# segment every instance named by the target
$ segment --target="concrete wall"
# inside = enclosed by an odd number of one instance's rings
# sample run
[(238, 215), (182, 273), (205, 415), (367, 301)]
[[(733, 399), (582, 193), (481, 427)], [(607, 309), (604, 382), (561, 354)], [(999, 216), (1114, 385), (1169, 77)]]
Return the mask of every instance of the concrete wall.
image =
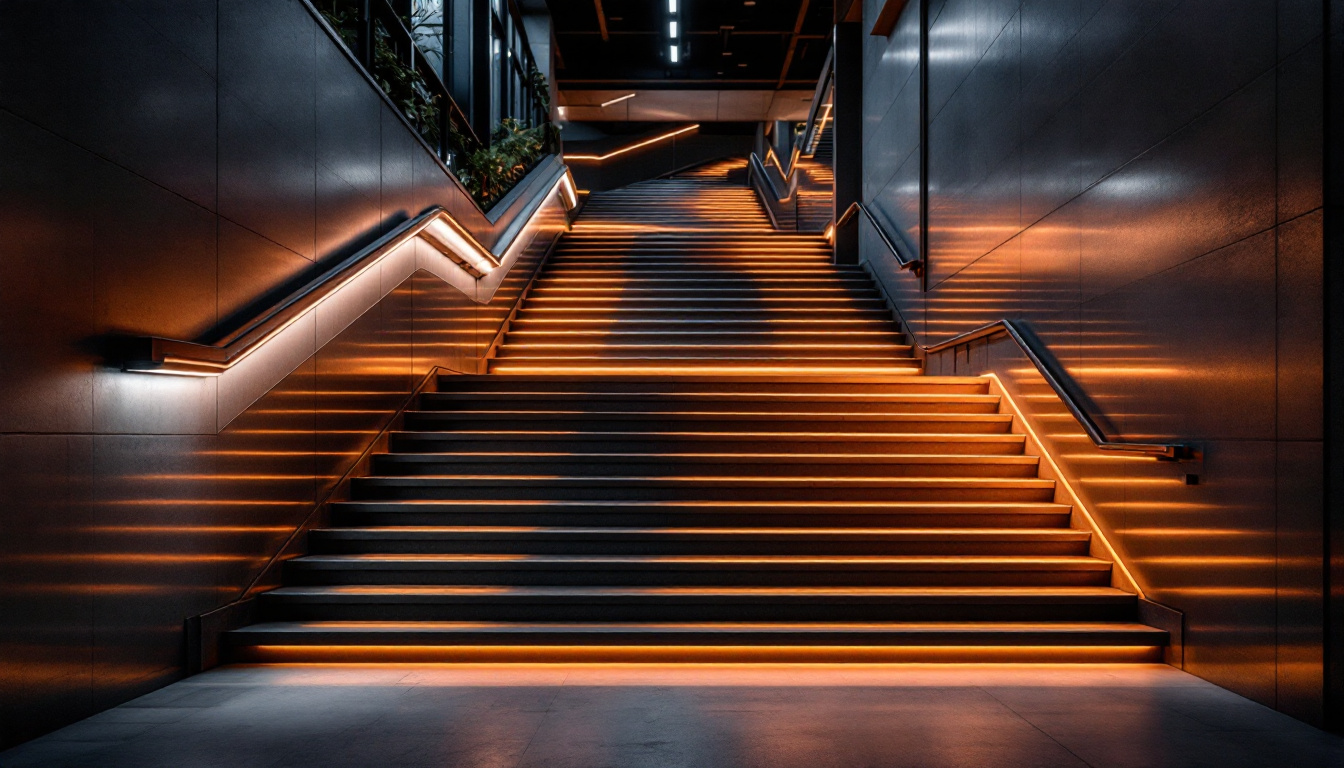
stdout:
[[(1323, 526), (1322, 501), (1322, 1), (1308, 0), (931, 0), (929, 9), (928, 236), (920, 232), (919, 2), (911, 2), (890, 38), (867, 36), (864, 72), (864, 200), (910, 244), (926, 240), (927, 284), (896, 267), (870, 230), (863, 233), (861, 251), (921, 343), (929, 344), (1001, 317), (1024, 318), (1086, 395), (1110, 432), (1129, 439), (1193, 441), (1205, 452), (1199, 486), (1183, 485), (1169, 464), (1099, 455), (1014, 348), (997, 342), (957, 350), (928, 361), (931, 373), (997, 372), (1036, 416), (1033, 420), (1152, 599), (1186, 612), (1185, 666), (1191, 672), (1310, 722), (1322, 719)], [(867, 0), (863, 6), (867, 31), (881, 3)]]
[(479, 305), (426, 273), (415, 274), (219, 433), (215, 379), (123, 374), (116, 365), (117, 339), (141, 333), (192, 340), (223, 331), (391, 227), (432, 205), (444, 205), (489, 245), (498, 232), (299, 0), (60, 3), (18, 0), (0, 5), (0, 407), (0, 703), (0, 749), (121, 702), (180, 677), (184, 661), (183, 621), (235, 599), (435, 365), (471, 372), (548, 244), (538, 237), (489, 305)]

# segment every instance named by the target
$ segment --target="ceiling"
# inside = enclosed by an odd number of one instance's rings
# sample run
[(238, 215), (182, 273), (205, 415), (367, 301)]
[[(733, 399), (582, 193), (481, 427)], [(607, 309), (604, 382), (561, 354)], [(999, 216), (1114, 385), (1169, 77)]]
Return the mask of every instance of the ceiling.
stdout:
[(735, 90), (813, 89), (829, 49), (834, 0), (678, 0), (682, 60), (671, 64), (668, 0), (548, 0), (558, 48), (556, 82), (565, 91), (615, 89)]

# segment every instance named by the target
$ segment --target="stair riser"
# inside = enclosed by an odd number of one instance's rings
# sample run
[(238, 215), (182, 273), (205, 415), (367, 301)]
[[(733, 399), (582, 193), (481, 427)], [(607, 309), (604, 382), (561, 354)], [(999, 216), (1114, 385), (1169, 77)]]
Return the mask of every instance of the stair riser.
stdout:
[(886, 304), (878, 297), (812, 296), (802, 297), (741, 295), (720, 297), (654, 296), (622, 296), (529, 297), (528, 312), (542, 313), (558, 309), (569, 311), (584, 309), (605, 310), (647, 308), (669, 310), (697, 309), (718, 311), (742, 309), (771, 309), (775, 307), (784, 311), (811, 310), (830, 310), (838, 313), (853, 310), (886, 310)]
[(982, 528), (1044, 528), (1067, 527), (1069, 519), (1068, 513), (1010, 514), (886, 513), (852, 514), (840, 512), (809, 512), (787, 513), (718, 511), (701, 513), (624, 512), (574, 509), (555, 511), (473, 512), (439, 512), (416, 509), (408, 505), (406, 509), (392, 512), (337, 505), (333, 510), (332, 524), (343, 526), (425, 525), (538, 526), (726, 527), (774, 526), (779, 527), (807, 527)]
[[(608, 319), (592, 318), (584, 320), (569, 318), (543, 318), (517, 317), (510, 325), (511, 332), (522, 331), (536, 333), (571, 332), (594, 333), (710, 333), (725, 338), (732, 334), (755, 335), (765, 333), (787, 334), (791, 333), (812, 334), (819, 332), (838, 335), (880, 332), (893, 332), (890, 321), (882, 319), (855, 321), (832, 319), (821, 320), (735, 321), (730, 327), (711, 321), (679, 319), (647, 319), (627, 320), (617, 324)], [(904, 344), (904, 335), (896, 334)]]
[[(607, 294), (632, 295), (679, 295), (708, 290), (717, 292), (726, 291), (752, 296), (798, 293), (802, 295), (870, 295), (875, 291), (870, 280), (854, 278), (842, 278), (832, 275), (817, 275), (783, 278), (754, 276), (708, 275), (698, 278), (679, 276), (654, 277), (647, 275), (614, 276), (604, 277), (593, 274), (582, 276), (568, 276), (551, 273), (535, 281), (529, 295), (533, 296), (550, 295), (588, 295), (595, 296)], [(817, 277), (826, 277), (823, 282)]]
[(389, 646), (373, 637), (366, 646), (346, 647), (328, 644), (285, 646), (283, 637), (266, 646), (234, 645), (225, 650), (227, 660), (238, 663), (680, 663), (750, 664), (769, 663), (1022, 663), (1162, 663), (1162, 647), (1155, 645), (1139, 646), (1132, 639), (1105, 646), (1044, 647), (1039, 643), (1023, 646), (1011, 641), (990, 645), (938, 647), (912, 637), (910, 644), (862, 645), (827, 644), (815, 639), (805, 646), (789, 647), (769, 638), (759, 638), (756, 644), (744, 638), (739, 644), (693, 646), (673, 644), (665, 646), (597, 645), (570, 638), (564, 646), (533, 645), (514, 637), (515, 645), (490, 645), (485, 637), (467, 645), (431, 645)]
[(722, 555), (899, 556), (1086, 556), (1089, 545), (1084, 541), (1009, 541), (929, 542), (799, 541), (793, 542), (733, 541), (726, 537), (718, 541), (700, 541), (612, 540), (535, 541), (522, 537), (507, 539), (458, 538), (449, 540), (380, 539), (355, 540), (325, 537), (314, 533), (309, 536), (311, 554), (527, 554), (546, 555)]
[(286, 583), (305, 586), (344, 585), (580, 586), (775, 587), (922, 587), (939, 586), (992, 587), (1062, 587), (1107, 586), (1110, 580), (1109, 572), (1045, 571), (1023, 572), (1003, 572), (835, 571), (676, 571), (663, 566), (655, 569), (641, 570), (510, 570), (503, 568), (461, 570), (415, 569), (400, 570), (380, 569), (320, 570), (291, 567), (286, 570)]
[(905, 605), (878, 602), (830, 601), (817, 599), (708, 603), (700, 602), (632, 603), (628, 602), (548, 603), (506, 601), (497, 597), (492, 600), (465, 601), (428, 605), (401, 603), (310, 603), (275, 599), (263, 600), (263, 620), (388, 621), (651, 622), (779, 621), (783, 622), (890, 621), (1134, 621), (1134, 605), (1001, 605), (985, 604)]
[(712, 391), (721, 392), (848, 395), (881, 394), (986, 394), (988, 390), (985, 380), (949, 382), (917, 376), (894, 380), (867, 382), (860, 380), (835, 381), (822, 379), (800, 383), (762, 379), (743, 381), (721, 378), (676, 380), (630, 381), (619, 379), (586, 378), (579, 382), (561, 377), (512, 377), (505, 379), (489, 376), (452, 375), (439, 377), (438, 390), (442, 392), (460, 391), (506, 393), (529, 392), (571, 393), (578, 387), (585, 392), (644, 394)]
[(737, 330), (731, 325), (738, 322), (751, 323), (782, 321), (807, 321), (817, 324), (830, 324), (831, 319), (864, 320), (888, 323), (891, 313), (883, 308), (840, 310), (829, 308), (807, 309), (783, 307), (767, 310), (751, 308), (731, 310), (716, 305), (704, 308), (637, 308), (626, 306), (617, 306), (602, 308), (571, 308), (541, 312), (529, 309), (519, 311), (519, 318), (525, 322), (537, 319), (550, 320), (571, 327), (570, 323), (600, 321), (618, 323), (663, 320), (706, 322), (726, 324), (725, 330)]
[(357, 478), (351, 487), (354, 500), (530, 500), (593, 501), (616, 500), (640, 501), (689, 500), (718, 501), (862, 501), (1049, 502), (1054, 492), (1032, 488), (886, 488), (797, 486), (773, 488), (708, 487), (702, 484), (673, 487), (661, 487), (648, 485), (567, 487), (555, 485), (538, 485), (530, 487), (517, 483), (478, 486), (417, 484), (410, 486), (397, 486), (391, 479)]
[(665, 452), (721, 452), (729, 450), (743, 452), (858, 454), (892, 452), (915, 455), (1023, 455), (1024, 442), (990, 442), (949, 443), (934, 439), (928, 442), (889, 442), (858, 439), (823, 441), (788, 437), (744, 439), (674, 437), (666, 435), (622, 437), (618, 436), (574, 437), (540, 436), (490, 437), (479, 435), (424, 438), (411, 435), (393, 435), (390, 442), (392, 452), (441, 452), (464, 451), (492, 452), (569, 451), (590, 453), (603, 451), (648, 453)]
[(908, 357), (911, 350), (903, 335), (894, 333), (847, 332), (815, 333), (798, 332), (786, 333), (759, 331), (728, 331), (719, 333), (663, 331), (641, 332), (614, 329), (605, 331), (511, 331), (507, 333), (500, 354), (507, 354), (509, 345), (602, 345), (608, 348), (621, 349), (652, 346), (702, 346), (743, 347), (774, 346), (774, 354), (788, 351), (788, 346), (780, 350), (779, 345), (834, 346), (839, 345), (878, 345), (882, 348), (901, 348)]
[(820, 364), (830, 364), (839, 356), (847, 361), (870, 361), (875, 364), (890, 363), (916, 366), (907, 347), (844, 349), (792, 349), (779, 347), (745, 346), (734, 347), (721, 345), (709, 346), (672, 347), (652, 345), (617, 345), (581, 348), (548, 347), (536, 345), (519, 345), (501, 349), (495, 359), (513, 361), (551, 361), (683, 359), (704, 359), (714, 354), (736, 359), (749, 358), (771, 365), (786, 361), (802, 361), (815, 360)]
[(996, 402), (966, 403), (944, 402), (901, 402), (889, 403), (840, 400), (772, 403), (767, 400), (711, 401), (671, 396), (623, 401), (613, 398), (558, 400), (538, 398), (532, 399), (522, 395), (508, 398), (494, 398), (486, 396), (469, 400), (454, 401), (426, 396), (420, 401), (419, 410), (449, 413), (471, 410), (575, 411), (626, 412), (636, 413), (647, 411), (652, 404), (657, 408), (719, 413), (778, 413), (784, 409), (797, 409), (815, 413), (910, 414), (996, 414), (1000, 408)]
[(925, 464), (872, 463), (798, 462), (744, 462), (729, 456), (696, 461), (667, 456), (651, 458), (645, 461), (608, 461), (597, 458), (545, 461), (512, 461), (506, 456), (481, 460), (407, 460), (400, 456), (374, 456), (373, 473), (377, 475), (399, 476), (516, 474), (522, 472), (569, 477), (669, 477), (673, 476), (844, 477), (1033, 478), (1037, 476), (1036, 463), (1007, 464), (966, 463), (962, 464), (931, 463)]
[(709, 432), (830, 432), (888, 434), (1008, 434), (1008, 421), (912, 420), (890, 420), (876, 421), (809, 419), (790, 420), (783, 416), (775, 420), (740, 418), (697, 418), (689, 414), (678, 417), (651, 418), (633, 413), (624, 418), (541, 415), (528, 418), (501, 416), (483, 418), (469, 412), (454, 413), (416, 412), (407, 414), (405, 423), (408, 430), (440, 431), (485, 429), (513, 431), (666, 432), (686, 431)]

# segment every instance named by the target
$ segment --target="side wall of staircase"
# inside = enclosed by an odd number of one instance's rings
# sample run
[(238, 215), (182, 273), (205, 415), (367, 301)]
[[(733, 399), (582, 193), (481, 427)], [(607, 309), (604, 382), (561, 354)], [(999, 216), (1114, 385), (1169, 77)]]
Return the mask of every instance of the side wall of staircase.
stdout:
[(548, 243), (535, 242), (489, 305), (478, 305), (435, 278), (419, 272), (348, 328), (221, 432), (217, 427), (217, 379), (126, 374), (117, 369), (115, 338), (146, 334), (193, 340), (269, 304), (323, 267), (433, 204), (445, 205), (488, 246), (497, 232), (300, 0), (112, 3), (5, 3), (0, 10), (0, 321), (0, 480), (5, 488), (0, 533), (0, 750), (178, 679), (184, 666), (184, 620), (234, 600), (435, 366), (473, 373)]
[[(860, 253), (901, 310), (912, 338), (927, 345), (1003, 317), (1020, 318), (1042, 339), (1084, 393), (1112, 436), (1137, 440), (1190, 441), (1200, 446), (1204, 460), (1187, 468), (1097, 454), (1011, 341), (961, 347), (927, 361), (929, 374), (998, 374), (1016, 398), (1152, 599), (1185, 612), (1185, 669), (1310, 723), (1321, 722), (1325, 673), (1322, 384), (1322, 3), (1244, 3), (1214, 26), (1199, 2), (1167, 3), (1142, 9), (1123, 3), (1089, 4), (1089, 11), (1033, 16), (1016, 0), (994, 1), (942, 7), (930, 29), (928, 283), (898, 268), (866, 223)], [(910, 3), (891, 37), (864, 36), (864, 202), (895, 232), (919, 243), (918, 4)], [(1198, 486), (1183, 483), (1185, 471), (1199, 475)], [(882, 3), (865, 2), (869, 19)]]

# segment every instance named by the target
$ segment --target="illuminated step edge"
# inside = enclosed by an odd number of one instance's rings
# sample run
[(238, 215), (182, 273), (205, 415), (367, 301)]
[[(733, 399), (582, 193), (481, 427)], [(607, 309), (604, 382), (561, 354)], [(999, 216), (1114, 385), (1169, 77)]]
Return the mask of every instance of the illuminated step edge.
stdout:
[(1160, 649), (1168, 640), (1165, 632), (1141, 625), (1115, 622), (1010, 624), (1006, 623), (772, 624), (726, 623), (599, 624), (448, 622), (277, 622), (256, 625), (229, 633), (227, 639), (232, 658), (239, 661), (283, 662), (292, 661), (602, 661), (645, 662), (882, 661), (1132, 662), (1161, 660)]

